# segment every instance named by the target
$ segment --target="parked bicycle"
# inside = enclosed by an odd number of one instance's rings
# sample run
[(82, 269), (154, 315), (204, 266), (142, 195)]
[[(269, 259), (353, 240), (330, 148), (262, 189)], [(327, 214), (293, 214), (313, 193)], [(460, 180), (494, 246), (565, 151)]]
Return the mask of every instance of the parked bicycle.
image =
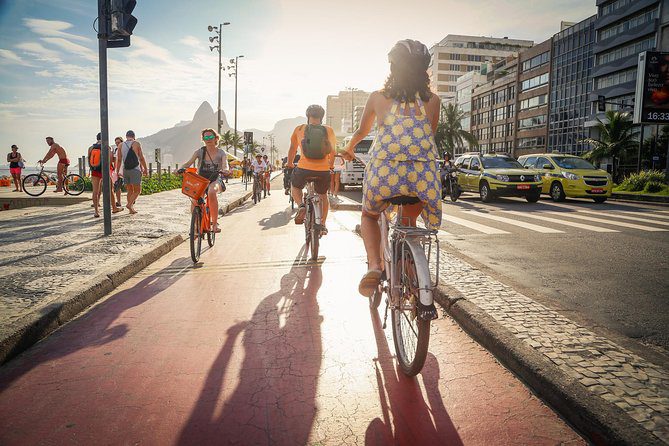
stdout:
[[(192, 211), (189, 236), (191, 258), (195, 264), (200, 260), (202, 240), (206, 235), (209, 247), (213, 247), (215, 243), (215, 238), (216, 234), (212, 220), (207, 189), (210, 183), (208, 179), (197, 174), (193, 171), (187, 169), (184, 174), (182, 185), (182, 192), (194, 201), (194, 206)], [(178, 172), (183, 173), (182, 168)]]
[(305, 233), (305, 239), (306, 249), (311, 252), (310, 259), (314, 261), (318, 259), (319, 244), (323, 229), (322, 218), (322, 205), (320, 196), (316, 193), (313, 181), (313, 179), (307, 179), (306, 190), (303, 201), (305, 205), (306, 211), (304, 223)]
[[(39, 173), (31, 174), (25, 176), (22, 182), (23, 188), (28, 195), (36, 197), (41, 195), (45, 192), (49, 182), (58, 183), (57, 172), (51, 171), (45, 171), (43, 163), (41, 164)], [(70, 174), (65, 176), (63, 187), (65, 193), (69, 195), (76, 196), (80, 195), (85, 190), (85, 183), (82, 177), (77, 174)]]

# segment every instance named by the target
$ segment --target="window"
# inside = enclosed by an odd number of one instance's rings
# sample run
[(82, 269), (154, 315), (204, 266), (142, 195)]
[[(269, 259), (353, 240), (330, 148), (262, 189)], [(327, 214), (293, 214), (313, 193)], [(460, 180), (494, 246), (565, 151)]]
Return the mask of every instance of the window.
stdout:
[(596, 79), (595, 84), (597, 89), (601, 89), (619, 85), (619, 84), (636, 80), (637, 71), (637, 67), (635, 67), (630, 69), (614, 73), (607, 76), (601, 77)]
[(480, 167), (480, 163), (478, 157), (473, 157), (471, 160), (470, 168), (468, 169), (473, 170), (478, 170)]
[(632, 3), (635, 0), (616, 0), (602, 7), (601, 12), (601, 16), (605, 16), (610, 14)]
[(541, 95), (535, 96), (521, 101), (520, 106), (521, 111), (539, 107), (546, 104), (547, 100), (547, 94), (543, 94)]
[(530, 167), (535, 165), (537, 157), (528, 157), (518, 161), (524, 166), (526, 166)]
[(658, 17), (658, 8), (654, 7), (653, 9), (644, 11), (630, 18), (602, 29), (599, 32), (599, 37), (598, 41), (601, 41), (610, 38), (647, 23), (650, 22)]
[(632, 55), (636, 55), (655, 46), (655, 37), (653, 36), (618, 48), (602, 53), (597, 56), (597, 64), (599, 65), (604, 64), (618, 60)]
[(533, 128), (540, 127), (546, 124), (546, 115), (540, 115), (533, 117), (519, 120), (518, 127), (519, 130), (524, 130)]
[(497, 109), (496, 108), (493, 112), (493, 121), (497, 121), (506, 119), (506, 110), (505, 106)]
[(536, 162), (535, 164), (536, 168), (541, 169), (545, 168), (543, 166), (546, 164), (552, 165), (550, 161), (547, 158), (543, 157), (539, 157)]
[(521, 91), (525, 91), (539, 87), (544, 85), (548, 83), (549, 75), (547, 72), (538, 76), (522, 81), (521, 87)]
[(522, 72), (537, 68), (544, 65), (548, 63), (550, 59), (550, 52), (545, 52), (530, 59), (522, 63)]
[(540, 137), (524, 138), (518, 138), (518, 148), (530, 148), (541, 147), (545, 146), (545, 136), (538, 136)]
[(456, 64), (449, 64), (448, 66), (448, 70), (451, 71), (460, 71), (460, 65)]
[[(482, 158), (484, 167), (489, 169), (500, 168), (522, 168), (521, 164), (513, 158), (505, 156), (486, 156)], [(497, 143), (494, 147), (496, 149), (504, 149), (507, 147)]]
[(449, 60), (450, 58), (450, 54), (446, 53), (439, 53), (438, 56), (438, 60)]

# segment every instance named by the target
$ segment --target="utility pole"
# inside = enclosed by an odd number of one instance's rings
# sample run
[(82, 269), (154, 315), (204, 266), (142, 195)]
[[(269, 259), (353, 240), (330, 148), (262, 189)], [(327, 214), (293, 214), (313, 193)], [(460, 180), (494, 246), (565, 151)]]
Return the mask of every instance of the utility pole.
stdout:
[[(234, 67), (234, 72), (229, 74), (230, 77), (233, 76), (235, 77), (235, 106), (234, 129), (234, 134), (237, 135), (237, 120), (238, 86), (238, 60), (244, 57), (244, 55), (238, 55), (234, 59), (230, 59), (230, 66), (227, 66), (229, 70)], [(237, 154), (237, 149), (235, 146), (235, 157)]]
[(225, 23), (220, 23), (218, 27), (209, 25), (207, 29), (211, 32), (215, 32), (217, 35), (209, 38), (210, 43), (217, 41), (219, 45), (209, 46), (211, 52), (215, 49), (218, 49), (219, 56), (218, 61), (218, 91), (217, 126), (217, 131), (220, 136), (221, 132), (221, 73), (223, 68), (221, 60), (222, 56), (222, 27), (230, 24), (230, 22), (223, 22)]
[(98, 0), (98, 16), (99, 68), (100, 104), (101, 141), (102, 169), (102, 183), (104, 235), (111, 235), (112, 231), (111, 220), (111, 209), (110, 198), (111, 200), (109, 161), (109, 141), (108, 118), (108, 97), (107, 74), (107, 40), (109, 36), (107, 2), (104, 0)]

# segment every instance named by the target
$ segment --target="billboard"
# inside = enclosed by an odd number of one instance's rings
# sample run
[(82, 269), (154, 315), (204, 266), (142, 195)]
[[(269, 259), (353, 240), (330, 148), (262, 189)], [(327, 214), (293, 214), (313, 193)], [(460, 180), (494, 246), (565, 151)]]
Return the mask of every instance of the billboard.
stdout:
[(649, 51), (646, 51), (639, 54), (635, 101), (634, 120), (635, 123), (651, 124), (665, 124), (669, 123), (669, 53)]

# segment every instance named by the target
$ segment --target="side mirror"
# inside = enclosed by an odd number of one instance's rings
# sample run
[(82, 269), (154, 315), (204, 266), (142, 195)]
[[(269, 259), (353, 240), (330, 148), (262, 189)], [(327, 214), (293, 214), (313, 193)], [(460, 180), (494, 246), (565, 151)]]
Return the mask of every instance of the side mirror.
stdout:
[(552, 170), (554, 169), (553, 165), (549, 164), (544, 164), (543, 167), (543, 169)]

